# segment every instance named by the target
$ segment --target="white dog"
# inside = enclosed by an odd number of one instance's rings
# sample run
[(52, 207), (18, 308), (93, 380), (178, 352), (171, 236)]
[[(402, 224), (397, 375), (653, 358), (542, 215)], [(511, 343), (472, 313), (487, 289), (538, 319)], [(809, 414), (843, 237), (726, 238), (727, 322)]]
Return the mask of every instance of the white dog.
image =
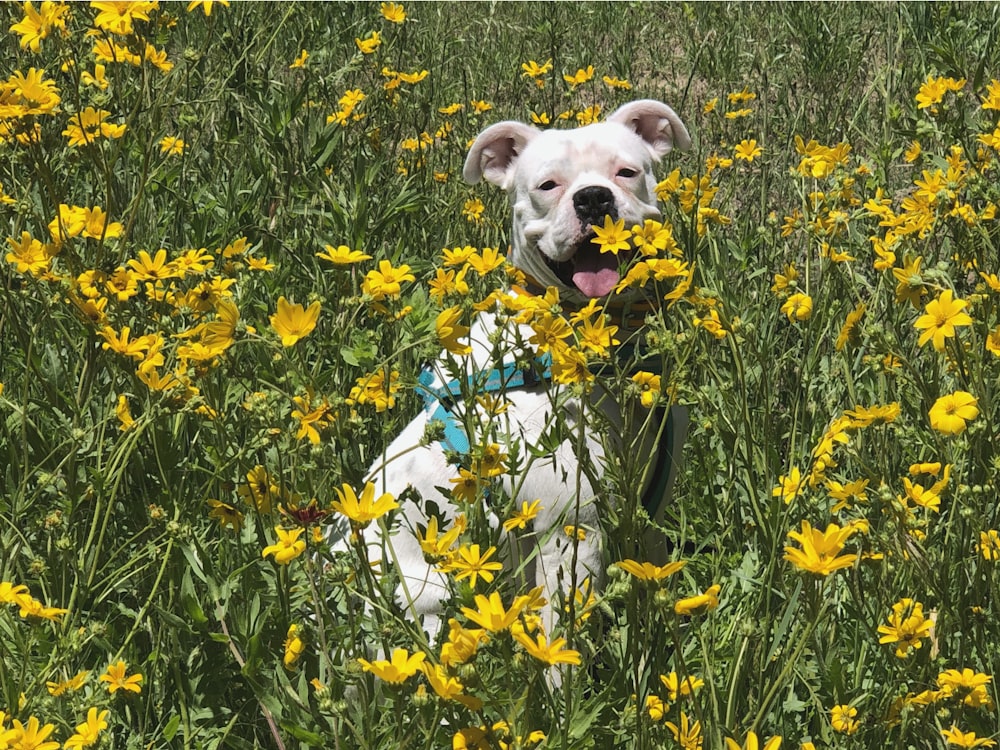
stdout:
[[(675, 111), (655, 100), (639, 100), (623, 106), (603, 122), (571, 130), (539, 130), (521, 122), (502, 122), (485, 129), (473, 144), (462, 173), (469, 183), (486, 180), (508, 191), (513, 210), (511, 263), (528, 274), (540, 288), (555, 286), (565, 307), (607, 297), (619, 281), (618, 259), (594, 246), (592, 224), (601, 225), (607, 215), (630, 226), (659, 217), (652, 166), (673, 147), (688, 148), (691, 139)], [(541, 500), (542, 509), (534, 519), (532, 534), (518, 533), (534, 547), (521, 562), (522, 570), (529, 570), (550, 604), (542, 619), (548, 629), (556, 623), (553, 607), (570, 582), (599, 586), (603, 576), (601, 518), (592, 471), (580, 471), (579, 443), (569, 438), (530, 462), (522, 475), (506, 484), (519, 509), (522, 501)], [(372, 557), (383, 558), (382, 543), (389, 540), (391, 549), (385, 564), (397, 563), (402, 581), (397, 597), (434, 638), (439, 629), (443, 603), (449, 596), (447, 577), (426, 561), (415, 533), (429, 522), (423, 503), (431, 500), (448, 519), (456, 515), (452, 500), (441, 492), (457, 474), (441, 442), (423, 441), (429, 422), (445, 413), (434, 398), (395, 440), (369, 474), (379, 490), (403, 498), (402, 518), (388, 540), (369, 539)], [(511, 439), (519, 442), (523, 454), (551, 431), (555, 408), (550, 384), (529, 381), (504, 390), (509, 406), (504, 415)], [(471, 372), (485, 373), (511, 363), (496, 363), (498, 341), (531, 336), (531, 331), (498, 331), (491, 315), (482, 314), (470, 332)], [(617, 403), (605, 393), (594, 395), (590, 404), (566, 403), (557, 416), (569, 435), (578, 435), (580, 416), (599, 408), (614, 432), (624, 423)], [(584, 461), (600, 471), (608, 445), (635, 445), (625, 436), (586, 433)], [(659, 469), (668, 477), (678, 456), (686, 421), (685, 414), (674, 414), (673, 445), (658, 451)], [(426, 382), (427, 392), (449, 399), (449, 378), (440, 362)], [(651, 457), (656, 450), (656, 423), (640, 443)], [(568, 538), (565, 525), (588, 530), (582, 541)], [(423, 502), (415, 503), (407, 489), (415, 490)]]

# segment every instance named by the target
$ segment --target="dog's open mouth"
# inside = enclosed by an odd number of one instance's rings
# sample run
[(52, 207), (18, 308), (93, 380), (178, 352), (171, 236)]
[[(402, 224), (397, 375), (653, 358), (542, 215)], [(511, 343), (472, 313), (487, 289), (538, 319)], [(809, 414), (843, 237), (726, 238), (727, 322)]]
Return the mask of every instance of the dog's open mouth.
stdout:
[(633, 251), (609, 252), (601, 252), (601, 246), (595, 242), (596, 234), (590, 233), (580, 241), (571, 257), (565, 261), (558, 262), (545, 257), (546, 261), (557, 276), (566, 286), (577, 289), (584, 295), (591, 298), (602, 298), (608, 296), (622, 279), (619, 271), (620, 265), (629, 261)]

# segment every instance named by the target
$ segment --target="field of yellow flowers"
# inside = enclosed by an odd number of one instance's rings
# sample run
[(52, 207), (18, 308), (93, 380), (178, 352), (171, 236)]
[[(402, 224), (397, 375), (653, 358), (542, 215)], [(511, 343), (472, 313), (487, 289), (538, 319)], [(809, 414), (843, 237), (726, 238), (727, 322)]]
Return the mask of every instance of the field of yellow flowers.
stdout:
[[(0, 77), (0, 208), (5, 234), (0, 277), (0, 750), (79, 748), (976, 748), (998, 742), (1000, 516), (995, 388), (1000, 379), (1000, 10), (994, 5), (275, 3), (42, 2), (5, 4)], [(364, 547), (376, 526), (392, 529), (401, 503), (428, 499), (378, 495), (365, 474), (423, 402), (416, 386), (422, 363), (445, 349), (455, 372), (465, 372), (469, 325), (482, 314), (521, 321), (535, 331), (518, 356), (551, 356), (553, 403), (600, 388), (646, 410), (682, 403), (692, 418), (681, 472), (662, 526), (671, 560), (655, 566), (636, 541), (652, 522), (636, 502), (648, 460), (621, 452), (604, 466), (585, 466), (601, 487), (607, 582), (567, 581), (552, 633), (539, 623), (539, 600), (508, 553), (547, 500), (516, 504), (503, 490), (545, 448), (504, 432), (504, 394), (475, 394), (486, 422), (466, 419), (470, 452), (440, 484), (462, 512), (418, 530), (425, 554), (451, 581), (444, 634), (432, 640), (396, 601), (391, 539), (373, 566)], [(510, 212), (501, 193), (460, 180), (467, 145), (487, 125), (510, 118), (556, 128), (594, 122), (632, 98), (661, 98), (684, 118), (695, 145), (660, 164), (662, 222), (601, 227), (606, 249), (635, 249), (619, 286), (640, 289), (651, 304), (641, 333), (619, 331), (597, 302), (575, 311), (555, 295), (513, 298), (505, 290), (522, 280), (505, 263)], [(571, 543), (598, 530), (566, 526)], [(551, 444), (567, 437), (554, 417)]]

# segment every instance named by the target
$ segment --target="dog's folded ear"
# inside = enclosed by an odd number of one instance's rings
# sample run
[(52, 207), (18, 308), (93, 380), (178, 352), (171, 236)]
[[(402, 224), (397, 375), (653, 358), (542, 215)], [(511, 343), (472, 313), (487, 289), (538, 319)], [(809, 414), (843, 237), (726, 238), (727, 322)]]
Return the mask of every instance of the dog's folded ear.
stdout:
[(608, 121), (620, 123), (633, 130), (647, 143), (656, 158), (662, 157), (673, 148), (688, 149), (691, 144), (689, 133), (678, 115), (668, 106), (656, 100), (644, 99), (625, 104), (609, 116)]
[(526, 145), (540, 133), (537, 129), (524, 123), (513, 121), (504, 121), (488, 127), (477, 137), (470, 150), (463, 169), (463, 177), (469, 184), (474, 184), (484, 177), (489, 182), (505, 189), (509, 187), (514, 165)]

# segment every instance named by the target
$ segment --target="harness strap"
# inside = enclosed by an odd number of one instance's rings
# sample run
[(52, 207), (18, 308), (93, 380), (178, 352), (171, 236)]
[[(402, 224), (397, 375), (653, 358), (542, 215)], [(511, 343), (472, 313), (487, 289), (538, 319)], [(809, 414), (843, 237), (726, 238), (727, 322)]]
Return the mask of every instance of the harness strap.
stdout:
[[(660, 521), (680, 466), (681, 449), (686, 438), (688, 423), (687, 407), (674, 406), (661, 409), (661, 418), (666, 420), (656, 445), (652, 476), (640, 501), (651, 519)], [(454, 410), (457, 399), (463, 394), (462, 379), (454, 379), (442, 386), (433, 386), (436, 378), (433, 368), (429, 365), (423, 368), (418, 378), (418, 391), (423, 399), (431, 421), (441, 421), (444, 425), (444, 434), (440, 442), (448, 450), (464, 456), (470, 454), (471, 447), (464, 424)], [(531, 387), (551, 378), (551, 356), (547, 353), (535, 359), (539, 372), (512, 362), (467, 379), (467, 385), (474, 393), (490, 393), (522, 387)]]
[[(430, 420), (444, 422), (445, 432), (442, 441), (446, 449), (467, 456), (471, 448), (464, 425), (454, 411), (455, 401), (463, 395), (463, 381), (455, 378), (442, 386), (433, 386), (436, 376), (432, 366), (426, 365), (418, 376), (417, 390), (424, 401), (425, 409), (430, 412)], [(479, 394), (500, 392), (521, 387), (532, 387), (551, 378), (552, 357), (546, 353), (535, 359), (538, 369), (522, 366), (515, 362), (503, 363), (502, 367), (467, 378), (465, 384), (465, 391)]]

